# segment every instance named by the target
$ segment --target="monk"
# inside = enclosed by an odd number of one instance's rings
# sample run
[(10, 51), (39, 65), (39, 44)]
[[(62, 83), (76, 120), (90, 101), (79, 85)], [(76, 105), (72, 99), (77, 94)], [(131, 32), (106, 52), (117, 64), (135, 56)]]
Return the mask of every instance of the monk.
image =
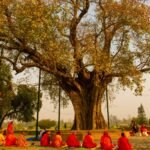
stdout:
[(46, 131), (41, 135), (40, 144), (42, 146), (50, 146), (50, 131)]
[(85, 148), (93, 148), (97, 146), (97, 145), (94, 141), (94, 139), (90, 132), (88, 132), (88, 133), (84, 138), (82, 147), (83, 146)]
[(147, 129), (144, 125), (143, 123), (140, 128), (141, 135), (146, 136), (148, 136), (147, 131)]
[(118, 140), (118, 150), (132, 150), (131, 144), (129, 143), (128, 139), (123, 132), (122, 134), (121, 132), (121, 136)]
[(60, 148), (60, 147), (65, 145), (65, 143), (63, 143), (60, 131), (59, 130), (56, 134), (56, 136), (55, 134), (51, 144), (52, 147)]
[(5, 138), (3, 132), (4, 131), (0, 131), (0, 145), (4, 145), (5, 143)]
[(16, 145), (16, 138), (14, 134), (13, 122), (12, 121), (8, 124), (7, 129), (7, 133), (5, 141), (5, 146), (12, 146)]
[(104, 131), (104, 133), (102, 137), (101, 138), (100, 143), (102, 150), (113, 150), (114, 146), (112, 143), (111, 137), (109, 135), (107, 131)]
[(67, 139), (66, 144), (67, 142), (68, 147), (71, 147), (76, 148), (81, 147), (80, 142), (79, 142), (75, 133), (76, 132), (72, 132), (72, 135), (71, 133)]
[(7, 130), (7, 134), (13, 134), (14, 132), (13, 121), (12, 121), (8, 123)]
[(16, 136), (15, 138), (14, 134), (8, 134), (7, 136), (6, 134), (5, 145), (6, 146), (16, 146)]
[(26, 141), (23, 131), (18, 137), (16, 141), (16, 146), (20, 147), (24, 147), (28, 146), (28, 142)]

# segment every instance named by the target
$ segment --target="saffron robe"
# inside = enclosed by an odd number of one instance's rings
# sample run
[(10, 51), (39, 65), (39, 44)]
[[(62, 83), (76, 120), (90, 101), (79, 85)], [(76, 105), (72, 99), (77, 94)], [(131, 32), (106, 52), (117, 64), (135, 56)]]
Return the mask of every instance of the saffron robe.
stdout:
[(71, 133), (67, 139), (66, 144), (67, 142), (68, 147), (80, 147), (80, 143), (77, 138), (75, 134), (73, 132), (72, 135)]
[(132, 150), (131, 144), (129, 143), (128, 138), (124, 137), (120, 137), (118, 141), (118, 150)]
[(97, 146), (96, 142), (95, 144), (93, 138), (91, 135), (86, 135), (84, 138), (83, 143), (83, 147), (86, 148), (93, 148)]
[(6, 134), (5, 146), (15, 146), (16, 144), (16, 136), (15, 138), (14, 134), (8, 134), (7, 136)]
[(5, 138), (3, 134), (0, 134), (0, 145), (4, 145), (5, 143)]
[(57, 134), (56, 134), (53, 139), (51, 145), (51, 146), (59, 148), (58, 147), (64, 146), (63, 145), (65, 144), (63, 144), (61, 135)]
[(7, 127), (7, 134), (13, 134), (14, 133), (13, 122), (10, 122)]
[(29, 144), (28, 143), (25, 138), (24, 135), (20, 134), (17, 139), (16, 142), (16, 146), (21, 147), (25, 147)]
[(44, 133), (46, 134), (43, 134), (40, 141), (40, 145), (43, 146), (50, 146), (50, 138), (48, 133)]
[(105, 150), (112, 150), (114, 146), (113, 146), (110, 136), (106, 134), (105, 136), (105, 134), (101, 137), (100, 144), (102, 149)]

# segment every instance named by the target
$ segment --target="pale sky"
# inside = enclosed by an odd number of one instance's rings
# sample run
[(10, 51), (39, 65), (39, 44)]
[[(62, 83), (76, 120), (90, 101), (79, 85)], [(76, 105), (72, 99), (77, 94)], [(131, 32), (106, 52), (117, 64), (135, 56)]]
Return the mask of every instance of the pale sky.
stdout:
[[(143, 104), (147, 117), (150, 118), (150, 75), (148, 74), (144, 76), (146, 79), (145, 83), (143, 84), (144, 86), (144, 88), (142, 96), (135, 96), (133, 91), (127, 90), (125, 91), (121, 90), (115, 94), (115, 99), (111, 102), (109, 102), (110, 112), (111, 115), (114, 115), (118, 117), (119, 119), (131, 117), (136, 117), (137, 115), (137, 108), (141, 105), (139, 104)], [(40, 119), (52, 119), (57, 120), (58, 108), (55, 109), (51, 103), (49, 99), (44, 98), (44, 95), (42, 99), (43, 105), (41, 109), (39, 115)], [(24, 82), (25, 80), (23, 79), (22, 81), (22, 76), (26, 76), (28, 81), (26, 82), (30, 82), (31, 79), (33, 83), (38, 83), (38, 74), (39, 73), (35, 72), (28, 75), (23, 74), (25, 73), (21, 73), (15, 76), (14, 81), (15, 82), (20, 82), (18, 81)], [(71, 102), (68, 107), (65, 109), (61, 109), (61, 119), (65, 120), (63, 121), (73, 120), (74, 116), (74, 113), (73, 108)], [(106, 108), (106, 104), (104, 101), (103, 108), (103, 113), (105, 117), (106, 121), (107, 119), (106, 115), (107, 116), (106, 112), (107, 112)]]

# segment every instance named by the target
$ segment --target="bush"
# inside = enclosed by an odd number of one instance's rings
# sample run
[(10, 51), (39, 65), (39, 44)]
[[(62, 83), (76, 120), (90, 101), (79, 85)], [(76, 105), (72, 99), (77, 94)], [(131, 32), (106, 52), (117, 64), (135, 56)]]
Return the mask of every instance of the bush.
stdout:
[(47, 128), (45, 129), (50, 128), (56, 126), (56, 121), (47, 119), (43, 119), (45, 120), (40, 120), (39, 123), (39, 127), (42, 129)]

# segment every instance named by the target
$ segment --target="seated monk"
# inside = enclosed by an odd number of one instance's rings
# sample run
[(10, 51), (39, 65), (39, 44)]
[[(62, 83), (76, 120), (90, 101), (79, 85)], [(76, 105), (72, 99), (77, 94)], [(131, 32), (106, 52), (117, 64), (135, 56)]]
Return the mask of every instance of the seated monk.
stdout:
[(131, 144), (129, 143), (128, 139), (123, 132), (122, 134), (121, 132), (121, 136), (118, 140), (118, 150), (132, 150)]
[(5, 138), (2, 130), (0, 133), (0, 145), (5, 145)]
[(147, 129), (144, 125), (143, 123), (140, 128), (141, 135), (146, 136), (148, 136), (147, 131)]
[(77, 147), (76, 148), (80, 147), (80, 143), (77, 138), (75, 133), (73, 131), (73, 133), (68, 136), (70, 137), (68, 137), (66, 142), (69, 148), (70, 147), (75, 147), (73, 148)]
[(90, 132), (88, 132), (88, 133), (84, 138), (83, 143), (83, 147), (86, 148), (93, 148), (97, 146), (96, 142), (95, 144), (94, 141), (93, 137)]
[(50, 132), (49, 131), (45, 131), (41, 136), (40, 143), (41, 146), (50, 146)]
[(23, 131), (18, 137), (16, 141), (16, 146), (20, 147), (24, 147), (28, 146), (28, 142), (26, 141)]
[(51, 144), (52, 147), (57, 147), (58, 148), (65, 145), (62, 140), (62, 138), (59, 130), (56, 134), (56, 136), (55, 134)]
[(14, 133), (13, 121), (12, 121), (8, 123), (7, 130), (7, 134), (11, 134)]
[(16, 146), (16, 138), (14, 134), (8, 134), (7, 136), (6, 134), (5, 145), (6, 146)]
[(8, 125), (7, 129), (7, 133), (5, 141), (5, 146), (12, 146), (16, 145), (16, 138), (14, 134), (13, 122), (11, 121)]
[(102, 137), (101, 138), (100, 143), (102, 150), (113, 150), (114, 146), (112, 143), (111, 137), (109, 136), (107, 131), (104, 131), (104, 133)]

